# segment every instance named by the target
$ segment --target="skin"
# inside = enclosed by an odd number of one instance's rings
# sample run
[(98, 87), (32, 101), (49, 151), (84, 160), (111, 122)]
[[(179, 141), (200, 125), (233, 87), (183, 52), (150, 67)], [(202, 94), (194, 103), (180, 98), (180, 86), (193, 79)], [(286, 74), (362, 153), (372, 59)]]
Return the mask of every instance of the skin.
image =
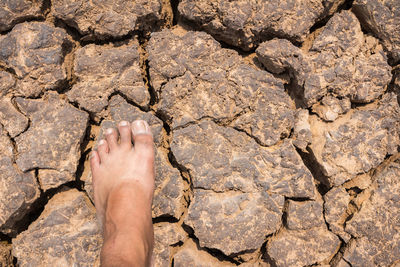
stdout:
[(139, 120), (130, 124), (124, 121), (119, 124), (118, 131), (111, 129), (106, 129), (106, 139), (100, 141), (97, 151), (93, 151), (90, 160), (92, 172), (94, 195), (94, 200), (98, 217), (103, 226), (103, 234), (104, 240), (101, 252), (101, 266), (106, 267), (117, 266), (121, 267), (128, 266), (150, 266), (154, 240), (151, 210), (154, 188), (154, 144), (150, 128), (145, 121)]

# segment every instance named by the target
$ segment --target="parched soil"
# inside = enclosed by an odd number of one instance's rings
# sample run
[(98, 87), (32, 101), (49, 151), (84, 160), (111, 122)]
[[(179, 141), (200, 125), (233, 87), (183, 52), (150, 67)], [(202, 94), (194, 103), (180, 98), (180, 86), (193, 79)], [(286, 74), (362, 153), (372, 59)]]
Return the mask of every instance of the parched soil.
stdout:
[(92, 200), (93, 191), (88, 156), (103, 136), (103, 131), (123, 120), (146, 119), (151, 127), (156, 143), (156, 188), (153, 206), (153, 219), (155, 231), (154, 266), (338, 266), (400, 266), (400, 2), (396, 0), (270, 0), (213, 0), (102, 0), (0, 0), (0, 266), (98, 266), (102, 239)]

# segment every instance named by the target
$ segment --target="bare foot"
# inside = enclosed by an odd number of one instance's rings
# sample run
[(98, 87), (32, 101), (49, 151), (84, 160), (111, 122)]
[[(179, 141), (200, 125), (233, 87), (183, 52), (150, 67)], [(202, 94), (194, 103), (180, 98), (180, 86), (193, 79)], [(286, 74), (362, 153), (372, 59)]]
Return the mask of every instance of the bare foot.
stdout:
[[(94, 198), (97, 211), (101, 218), (104, 218), (105, 213), (107, 206), (107, 202), (110, 192), (122, 185), (127, 184), (133, 184), (140, 195), (144, 194), (150, 205), (153, 196), (154, 186), (154, 149), (153, 140), (149, 126), (146, 121), (134, 121), (131, 127), (128, 122), (123, 121), (119, 124), (118, 128), (120, 135), (120, 142), (118, 142), (118, 134), (115, 129), (110, 128), (106, 130), (106, 140), (100, 140), (97, 151), (93, 151), (92, 157), (90, 161), (91, 165), (94, 191)], [(135, 144), (136, 145), (132, 146), (132, 136)]]
[[(118, 143), (118, 132), (111, 128), (106, 130), (106, 140), (100, 140), (97, 151), (92, 151), (92, 156), (90, 160), (92, 172), (94, 195), (94, 200), (99, 219), (103, 225), (104, 241), (102, 252), (102, 259), (106, 260), (108, 254), (112, 255), (113, 261), (118, 260), (113, 256), (124, 254), (123, 249), (127, 250), (125, 259), (130, 257), (138, 263), (137, 257), (146, 257), (151, 253), (153, 238), (153, 233), (151, 213), (151, 207), (154, 189), (154, 148), (153, 139), (149, 125), (145, 121), (139, 120), (130, 124), (124, 121), (119, 124), (118, 128), (120, 137)], [(141, 246), (133, 248), (134, 252), (129, 251), (129, 246), (132, 242)], [(130, 256), (136, 253), (140, 254), (136, 256)]]

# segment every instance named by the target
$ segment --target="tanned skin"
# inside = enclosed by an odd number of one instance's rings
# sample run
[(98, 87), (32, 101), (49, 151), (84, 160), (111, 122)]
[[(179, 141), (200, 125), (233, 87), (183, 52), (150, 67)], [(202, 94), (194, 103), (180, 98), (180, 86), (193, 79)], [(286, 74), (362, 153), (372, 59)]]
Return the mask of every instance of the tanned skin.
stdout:
[(98, 217), (102, 225), (104, 242), (101, 252), (101, 267), (151, 266), (151, 262), (154, 239), (151, 210), (154, 188), (154, 148), (153, 137), (149, 126), (146, 121), (138, 120), (131, 123), (124, 121), (120, 122), (117, 130), (111, 128), (106, 130), (105, 139), (100, 140), (97, 150), (92, 152), (90, 161), (92, 172), (94, 195), (94, 200)]

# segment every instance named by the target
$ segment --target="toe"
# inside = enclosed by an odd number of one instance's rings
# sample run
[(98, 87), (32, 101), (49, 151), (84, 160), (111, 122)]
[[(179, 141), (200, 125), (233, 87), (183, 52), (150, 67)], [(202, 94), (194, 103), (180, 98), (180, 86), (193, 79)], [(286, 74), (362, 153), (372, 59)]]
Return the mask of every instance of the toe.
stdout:
[(149, 159), (153, 159), (154, 157), (154, 146), (153, 137), (149, 126), (146, 121), (141, 120), (137, 120), (132, 123), (132, 129), (134, 144), (135, 151), (144, 157), (148, 157)]
[(109, 151), (109, 149), (108, 144), (106, 140), (103, 139), (99, 141), (97, 150), (100, 158), (100, 162), (103, 162), (107, 156)]
[(92, 151), (89, 158), (90, 160), (90, 164), (92, 172), (93, 174), (93, 170), (94, 171), (99, 167), (100, 163), (100, 158), (98, 152), (94, 150), (95, 151)]
[(106, 139), (109, 147), (109, 151), (112, 152), (118, 145), (118, 134), (116, 130), (112, 128), (108, 128), (105, 133), (106, 135)]
[(118, 126), (118, 128), (120, 135), (120, 142), (121, 146), (126, 148), (131, 149), (132, 147), (132, 140), (131, 129), (129, 123), (126, 121), (121, 121)]
[(99, 153), (95, 150), (93, 150), (90, 154), (89, 158), (91, 170), (92, 182), (94, 188), (96, 181), (96, 180), (99, 174), (98, 173), (101, 161), (100, 158)]

